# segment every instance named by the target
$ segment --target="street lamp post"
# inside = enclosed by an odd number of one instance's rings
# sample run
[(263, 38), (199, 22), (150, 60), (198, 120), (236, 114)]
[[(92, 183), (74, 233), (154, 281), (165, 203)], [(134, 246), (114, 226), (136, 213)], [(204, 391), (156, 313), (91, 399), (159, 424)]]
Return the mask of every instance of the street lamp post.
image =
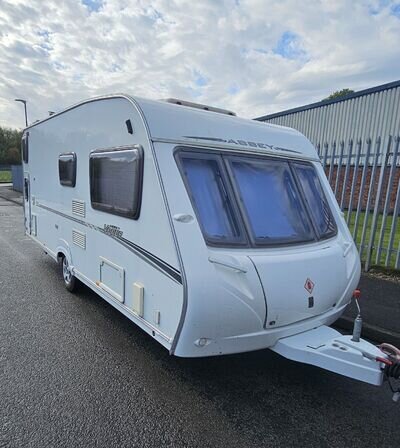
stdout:
[(16, 102), (20, 102), (24, 104), (25, 119), (26, 127), (28, 126), (27, 108), (27, 101), (23, 99), (15, 99)]

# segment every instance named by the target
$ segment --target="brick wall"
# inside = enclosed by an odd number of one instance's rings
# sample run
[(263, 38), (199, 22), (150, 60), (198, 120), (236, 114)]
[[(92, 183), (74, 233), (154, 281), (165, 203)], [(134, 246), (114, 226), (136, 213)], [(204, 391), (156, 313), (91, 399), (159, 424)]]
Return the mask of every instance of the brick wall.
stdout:
[[(381, 171), (381, 167), (376, 167), (375, 175), (372, 185), (371, 184), (372, 166), (368, 166), (367, 171), (366, 180), (364, 188), (362, 192), (362, 209), (365, 210), (365, 209), (370, 188), (372, 188), (372, 198), (370, 206), (370, 211), (372, 211), (375, 204), (377, 190)], [(390, 204), (389, 213), (393, 213), (398, 185), (400, 181), (400, 165), (395, 170), (393, 184), (390, 193)], [(353, 198), (352, 207), (353, 211), (357, 208), (360, 192), (361, 181), (364, 167), (359, 165), (357, 172), (356, 183)], [(351, 165), (347, 182), (344, 203), (344, 208), (348, 209), (352, 183), (354, 175), (355, 167)], [(383, 210), (389, 179), (390, 169), (389, 165), (385, 171), (382, 193), (380, 201), (380, 210)], [(336, 195), (339, 205), (341, 200), (346, 166), (342, 165), (340, 169), (338, 188)], [(331, 181), (331, 186), (334, 191), (335, 188), (338, 169), (338, 165), (334, 165)], [(325, 166), (325, 173), (329, 179), (330, 166)]]

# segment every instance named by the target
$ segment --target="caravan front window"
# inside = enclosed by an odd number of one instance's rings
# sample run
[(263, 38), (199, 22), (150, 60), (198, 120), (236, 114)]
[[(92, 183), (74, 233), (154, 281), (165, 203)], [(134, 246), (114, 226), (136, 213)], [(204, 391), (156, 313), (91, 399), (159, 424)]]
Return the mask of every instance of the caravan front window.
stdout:
[(265, 244), (303, 242), (312, 240), (314, 236), (300, 195), (298, 191), (288, 162), (280, 160), (237, 157), (231, 157), (229, 160), (233, 177), (237, 186), (238, 195), (256, 243)]
[(294, 166), (302, 188), (304, 192), (305, 199), (309, 207), (310, 213), (320, 238), (328, 238), (336, 233), (336, 226), (320, 182), (314, 168), (308, 164), (295, 163)]
[(208, 241), (212, 243), (232, 244), (244, 242), (243, 232), (238, 222), (237, 215), (234, 211), (232, 202), (223, 173), (222, 160), (218, 157), (201, 157), (201, 155), (191, 155), (185, 154), (182, 158), (182, 163), (192, 200), (195, 206), (202, 229)]
[(255, 247), (305, 243), (335, 236), (337, 229), (334, 219), (314, 166), (310, 163), (287, 160), (279, 158), (252, 156), (206, 151), (195, 151), (183, 148), (177, 152), (177, 160), (201, 228), (208, 243), (220, 246), (239, 244)]

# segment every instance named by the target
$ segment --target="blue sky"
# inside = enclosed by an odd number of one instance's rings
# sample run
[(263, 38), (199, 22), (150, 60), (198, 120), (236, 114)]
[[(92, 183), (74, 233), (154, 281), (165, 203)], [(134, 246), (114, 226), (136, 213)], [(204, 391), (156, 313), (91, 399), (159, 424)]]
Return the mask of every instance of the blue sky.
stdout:
[(91, 13), (92, 12), (98, 12), (102, 6), (103, 5), (103, 1), (101, 0), (82, 0), (83, 5), (85, 5)]
[(31, 120), (43, 118), (49, 110), (59, 110), (84, 98), (116, 92), (123, 92), (151, 98), (175, 97), (235, 110), (239, 115), (253, 117), (320, 100), (335, 90), (348, 87), (357, 90), (400, 79), (400, 2), (387, 0), (334, 1), (306, 0), (299, 5), (297, 0), (205, 0), (198, 2), (182, 0), (48, 0), (2, 0), (0, 17), (0, 125), (22, 127), (21, 109), (13, 98), (27, 98)]
[(400, 3), (396, 3), (396, 4), (391, 5), (391, 14), (393, 14), (395, 16), (400, 18)]
[(300, 59), (305, 55), (305, 51), (301, 47), (301, 39), (294, 33), (290, 31), (285, 31), (280, 37), (276, 45), (273, 50), (273, 51), (284, 58), (291, 59)]

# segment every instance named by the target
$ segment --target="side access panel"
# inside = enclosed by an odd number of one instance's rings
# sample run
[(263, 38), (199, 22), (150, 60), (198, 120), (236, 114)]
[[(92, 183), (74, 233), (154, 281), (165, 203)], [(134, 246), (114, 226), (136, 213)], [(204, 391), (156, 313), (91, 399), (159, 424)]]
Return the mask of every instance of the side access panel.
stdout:
[(108, 260), (103, 257), (100, 257), (100, 279), (99, 286), (105, 291), (120, 302), (123, 303), (124, 301), (125, 283), (125, 272), (123, 268)]

